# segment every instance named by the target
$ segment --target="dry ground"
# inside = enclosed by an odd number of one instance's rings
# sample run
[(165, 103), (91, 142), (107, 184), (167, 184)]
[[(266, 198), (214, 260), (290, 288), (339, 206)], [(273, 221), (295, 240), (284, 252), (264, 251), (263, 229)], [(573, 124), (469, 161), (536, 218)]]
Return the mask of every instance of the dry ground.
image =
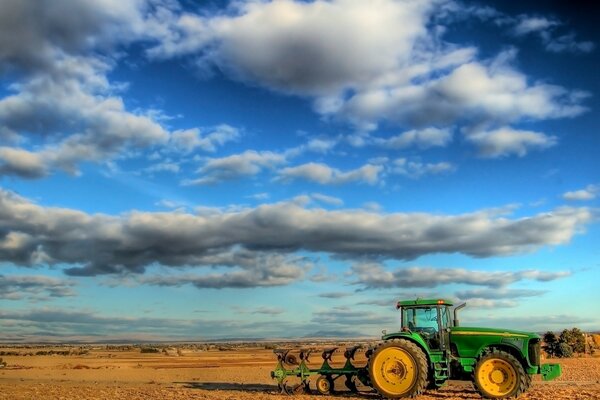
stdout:
[[(274, 357), (271, 351), (260, 348), (251, 348), (232, 351), (183, 351), (183, 355), (140, 354), (139, 349), (132, 351), (109, 351), (97, 349), (84, 356), (2, 356), (9, 366), (0, 370), (0, 399), (49, 399), (74, 400), (97, 399), (200, 399), (239, 400), (261, 399), (266, 400), (289, 400), (290, 397), (278, 394), (269, 373), (274, 366)], [(520, 398), (532, 400), (576, 400), (600, 399), (600, 358), (573, 358), (559, 361), (563, 368), (563, 376), (554, 382), (542, 382), (536, 379), (530, 391)], [(440, 391), (427, 393), (418, 400), (451, 400), (480, 398), (469, 382), (451, 382)], [(340, 391), (336, 396), (306, 395), (296, 396), (297, 400), (317, 399), (324, 400), (363, 399), (367, 400), (377, 398), (367, 393), (356, 395)], [(314, 355), (316, 361), (320, 356)]]

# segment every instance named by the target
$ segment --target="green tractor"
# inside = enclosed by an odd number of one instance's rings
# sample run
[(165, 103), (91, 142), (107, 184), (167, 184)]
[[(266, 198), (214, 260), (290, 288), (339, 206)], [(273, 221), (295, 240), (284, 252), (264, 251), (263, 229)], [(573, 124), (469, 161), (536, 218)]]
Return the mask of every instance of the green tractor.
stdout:
[[(452, 302), (445, 300), (411, 300), (398, 302), (397, 307), (401, 312), (401, 331), (383, 334), (381, 343), (367, 350), (368, 363), (360, 368), (353, 365), (353, 356), (357, 346), (346, 351), (347, 360), (343, 368), (332, 368), (330, 364), (332, 349), (325, 350), (322, 355), (324, 362), (320, 368), (309, 369), (306, 362), (310, 350), (301, 351), (299, 361), (286, 350), (276, 350), (279, 361), (271, 376), (277, 380), (282, 391), (287, 393), (309, 389), (309, 376), (320, 375), (316, 382), (317, 390), (322, 393), (331, 393), (336, 379), (344, 377), (347, 388), (356, 391), (356, 380), (372, 388), (384, 398), (404, 398), (417, 396), (427, 389), (436, 389), (442, 387), (448, 379), (472, 381), (476, 389), (484, 398), (499, 399), (517, 397), (530, 388), (533, 374), (541, 374), (543, 380), (552, 380), (561, 375), (560, 364), (540, 364), (540, 336), (532, 333), (502, 329), (460, 327), (457, 314), (465, 304), (455, 307), (451, 318)], [(301, 383), (291, 390), (285, 386), (286, 377), (300, 377)], [(292, 368), (287, 364), (295, 364)]]

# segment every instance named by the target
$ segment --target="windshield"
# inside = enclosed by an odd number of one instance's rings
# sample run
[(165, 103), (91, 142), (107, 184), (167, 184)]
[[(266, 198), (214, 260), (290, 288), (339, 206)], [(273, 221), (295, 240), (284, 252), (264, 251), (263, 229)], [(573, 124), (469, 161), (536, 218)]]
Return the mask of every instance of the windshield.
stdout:
[(407, 328), (412, 331), (424, 331), (430, 333), (438, 333), (437, 308), (435, 307), (422, 307), (420, 308), (403, 308), (402, 319), (402, 327)]

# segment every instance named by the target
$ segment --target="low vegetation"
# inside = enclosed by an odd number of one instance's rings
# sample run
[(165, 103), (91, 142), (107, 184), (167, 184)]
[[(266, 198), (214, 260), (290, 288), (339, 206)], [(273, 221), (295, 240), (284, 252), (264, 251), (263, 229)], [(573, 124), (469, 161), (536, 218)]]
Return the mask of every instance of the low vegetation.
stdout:
[(560, 358), (571, 357), (575, 353), (582, 353), (586, 352), (586, 336), (580, 329), (576, 328), (569, 329), (571, 330), (565, 329), (558, 335), (551, 331), (546, 332), (543, 336), (544, 343), (543, 350), (547, 353), (549, 357), (555, 357)]

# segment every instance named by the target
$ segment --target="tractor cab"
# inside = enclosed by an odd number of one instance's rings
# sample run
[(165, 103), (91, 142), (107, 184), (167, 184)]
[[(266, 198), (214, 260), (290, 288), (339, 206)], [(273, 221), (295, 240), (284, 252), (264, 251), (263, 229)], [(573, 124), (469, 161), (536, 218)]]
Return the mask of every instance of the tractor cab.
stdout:
[(401, 309), (401, 331), (419, 334), (423, 340), (428, 345), (431, 350), (442, 350), (446, 349), (449, 343), (449, 333), (450, 329), (453, 325), (450, 312), (452, 305), (450, 301), (442, 299), (430, 300), (418, 300), (401, 301), (397, 303), (397, 309)]

